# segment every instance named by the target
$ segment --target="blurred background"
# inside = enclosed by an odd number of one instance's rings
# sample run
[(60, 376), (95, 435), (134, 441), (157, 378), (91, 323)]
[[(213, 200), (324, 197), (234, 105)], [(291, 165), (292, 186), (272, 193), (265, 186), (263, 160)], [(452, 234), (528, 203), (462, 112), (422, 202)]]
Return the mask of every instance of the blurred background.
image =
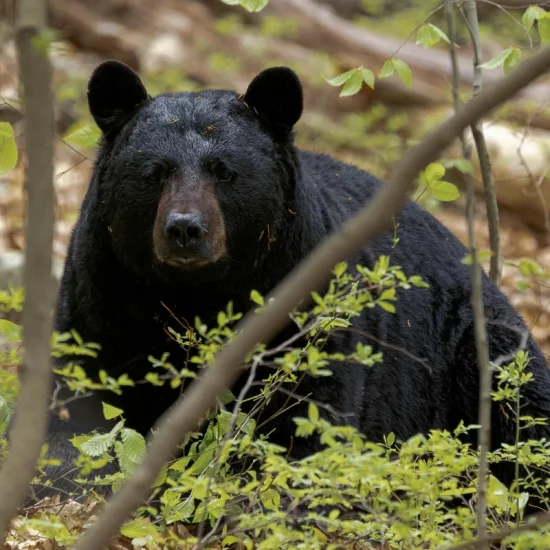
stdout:
[[(263, 12), (251, 13), (218, 0), (49, 0), (49, 41), (54, 69), (56, 230), (55, 247), (56, 274), (60, 273), (70, 233), (87, 187), (98, 133), (87, 111), (86, 83), (97, 63), (108, 58), (121, 60), (140, 73), (150, 94), (221, 87), (244, 92), (249, 81), (263, 68), (280, 64), (292, 67), (301, 77), (305, 91), (305, 114), (297, 126), (297, 140), (300, 147), (329, 153), (384, 178), (406, 149), (451, 113), (451, 69), (445, 40), (429, 48), (417, 43), (417, 30), (428, 21), (446, 30), (440, 0), (271, 0)], [(523, 315), (546, 353), (550, 356), (550, 180), (550, 78), (545, 78), (528, 88), (484, 122), (501, 212), (501, 239), (505, 259), (502, 288)], [(0, 176), (0, 289), (20, 284), (24, 244), (24, 148), (22, 116), (13, 34), (14, 0), (0, 0), (0, 121), (13, 124), (20, 156), (16, 169)], [(521, 0), (478, 1), (484, 57), (487, 61), (509, 46), (519, 47), (525, 57), (541, 40), (535, 28), (528, 32), (521, 21), (527, 3)], [(412, 86), (408, 86), (396, 76), (377, 81), (374, 90), (366, 86), (353, 97), (339, 97), (340, 90), (324, 80), (361, 65), (377, 74), (385, 60), (393, 56), (403, 59), (412, 69)], [(464, 193), (453, 203), (441, 203), (417, 190), (413, 196), (465, 242)], [(458, 19), (458, 37), (462, 98), (467, 101), (472, 87), (472, 54), (466, 26)], [(488, 249), (485, 208), (481, 194), (478, 198), (476, 228), (480, 249)], [(460, 172), (451, 168), (452, 160), (461, 156), (454, 146), (442, 157), (449, 169), (445, 178), (460, 185)], [(484, 72), (485, 83), (501, 76), (503, 65)], [(476, 184), (481, 192), (481, 183), (476, 170)]]

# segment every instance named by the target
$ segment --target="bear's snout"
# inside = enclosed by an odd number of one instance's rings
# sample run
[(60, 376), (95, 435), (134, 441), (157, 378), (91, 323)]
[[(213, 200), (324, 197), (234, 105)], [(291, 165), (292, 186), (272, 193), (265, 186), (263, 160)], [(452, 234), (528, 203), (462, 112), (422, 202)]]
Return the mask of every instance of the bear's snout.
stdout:
[(167, 217), (164, 229), (164, 234), (165, 238), (171, 247), (180, 251), (185, 258), (191, 258), (199, 253), (203, 245), (203, 241), (207, 231), (206, 226), (200, 214), (196, 213), (187, 213), (171, 212)]
[(166, 189), (161, 195), (153, 230), (153, 245), (156, 258), (161, 262), (175, 267), (192, 268), (204, 266), (215, 262), (224, 256), (226, 252), (226, 245), (225, 224), (217, 198), (211, 189), (204, 185), (193, 188), (173, 183), (171, 187)]

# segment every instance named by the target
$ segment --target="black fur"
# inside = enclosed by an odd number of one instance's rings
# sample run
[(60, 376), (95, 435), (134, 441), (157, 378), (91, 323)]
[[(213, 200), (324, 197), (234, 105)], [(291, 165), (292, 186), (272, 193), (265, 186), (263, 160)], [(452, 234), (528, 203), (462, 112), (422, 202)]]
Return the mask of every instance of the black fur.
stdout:
[[(375, 195), (381, 184), (373, 176), (329, 157), (295, 149), (291, 128), (302, 112), (302, 95), (298, 79), (289, 69), (276, 69), (255, 78), (244, 98), (231, 91), (213, 90), (196, 93), (164, 94), (149, 100), (140, 82), (118, 64), (95, 72), (90, 87), (91, 112), (109, 135), (101, 144), (90, 185), (69, 246), (57, 307), (56, 330), (76, 329), (86, 341), (99, 342), (103, 348), (97, 362), (87, 362), (88, 373), (94, 377), (100, 368), (116, 377), (125, 372), (138, 381), (152, 368), (146, 358), (169, 350), (173, 364), (182, 365), (185, 354), (167, 338), (164, 328), (169, 317), (161, 301), (192, 324), (196, 315), (209, 325), (215, 324), (216, 314), (231, 299), (237, 312), (250, 309), (249, 293), (252, 287), (265, 294), (329, 235)], [(467, 423), (477, 423), (478, 378), (473, 327), (470, 268), (460, 262), (468, 252), (456, 237), (420, 206), (408, 201), (397, 216), (399, 241), (391, 261), (402, 266), (407, 275), (420, 274), (431, 287), (398, 292), (397, 314), (369, 308), (353, 326), (392, 347), (374, 345), (384, 353), (384, 364), (370, 368), (344, 363), (332, 365), (333, 377), (304, 380), (297, 392), (302, 395), (313, 391), (314, 398), (350, 415), (347, 420), (375, 441), (391, 431), (401, 440), (433, 428), (454, 428), (461, 418)], [(183, 185), (213, 184), (223, 213), (227, 237), (227, 256), (197, 273), (159, 264), (152, 251), (152, 228), (163, 182), (177, 176)], [(68, 457), (70, 445), (64, 442), (75, 433), (106, 425), (99, 406), (102, 399), (124, 408), (129, 425), (146, 434), (159, 415), (173, 402), (179, 392), (146, 384), (127, 389), (122, 397), (100, 394), (69, 404), (71, 422), (52, 419), (51, 434), (52, 449)], [(526, 330), (526, 326), (499, 289), (484, 276), (484, 302), (491, 312), (487, 327), (491, 358), (518, 348), (519, 335), (514, 329)], [(550, 372), (537, 344), (530, 337), (527, 344), (534, 380), (525, 387), (526, 414), (546, 417), (550, 412)], [(274, 442), (289, 446), (296, 427), (291, 418), (305, 413), (304, 405), (279, 416), (264, 427)], [(391, 253), (393, 232), (387, 231), (349, 261), (371, 267), (381, 254)], [(513, 422), (493, 407), (493, 444), (514, 440)], [(221, 161), (238, 176), (230, 183), (214, 183), (206, 167), (212, 159)], [(331, 348), (350, 353), (358, 340), (374, 344), (367, 337), (344, 331), (331, 340)], [(292, 444), (292, 455), (298, 459), (316, 450), (312, 440), (295, 439)], [(521, 435), (537, 438), (550, 435), (547, 425), (526, 431)], [(113, 124), (115, 110), (126, 117), (122, 125)], [(287, 399), (286, 394), (272, 403), (271, 412)]]

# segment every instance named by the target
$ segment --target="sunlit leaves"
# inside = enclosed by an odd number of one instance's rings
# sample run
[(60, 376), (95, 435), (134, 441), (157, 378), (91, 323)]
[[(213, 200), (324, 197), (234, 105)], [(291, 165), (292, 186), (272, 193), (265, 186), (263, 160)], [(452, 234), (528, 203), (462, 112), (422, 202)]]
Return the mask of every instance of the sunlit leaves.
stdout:
[(550, 12), (546, 12), (545, 14), (540, 16), (538, 20), (538, 29), (542, 45), (547, 44), (550, 40)]
[(0, 175), (4, 174), (15, 168), (18, 158), (18, 154), (12, 125), (6, 122), (0, 122)]
[(96, 146), (101, 136), (101, 131), (95, 124), (79, 121), (72, 125), (65, 134), (63, 139), (70, 145), (87, 149), (90, 149)]
[(258, 12), (264, 9), (268, 5), (269, 0), (220, 0), (224, 3), (228, 5), (238, 5), (242, 7), (246, 10), (250, 12)]
[(499, 53), (490, 60), (479, 66), (486, 69), (494, 69), (503, 66), (505, 74), (509, 72), (517, 66), (521, 60), (521, 50), (516, 47), (509, 47)]
[(387, 60), (386, 60), (381, 69), (379, 74), (379, 78), (386, 78), (392, 76), (395, 72), (399, 77), (408, 87), (412, 87), (412, 73), (410, 67), (403, 61), (395, 57), (393, 57)]
[(8, 341), (12, 342), (16, 342), (21, 340), (21, 328), (16, 324), (6, 319), (0, 319), (0, 332)]
[(522, 17), (522, 22), (525, 27), (527, 31), (530, 31), (533, 26), (534, 22), (539, 20), (541, 17), (545, 17), (547, 12), (542, 8), (538, 6), (533, 5), (528, 7), (524, 13)]
[(102, 404), (104, 417), (108, 420), (110, 420), (118, 417), (122, 415), (123, 411), (123, 410), (103, 402)]
[(421, 26), (418, 30), (416, 40), (416, 44), (422, 44), (426, 48), (430, 48), (438, 43), (442, 40), (447, 43), (450, 43), (448, 36), (438, 27), (430, 23), (428, 23)]
[(455, 201), (460, 195), (457, 186), (441, 179), (445, 174), (445, 169), (440, 163), (432, 163), (427, 166), (425, 170), (421, 172), (419, 177), (421, 182), (426, 188), (429, 193), (435, 198), (440, 201)]
[[(489, 250), (479, 250), (476, 255), (478, 263), (479, 263), (488, 259), (492, 256), (492, 252)], [(472, 265), (472, 255), (469, 253), (462, 258), (461, 263), (465, 265)]]
[(324, 79), (332, 86), (338, 87), (342, 86), (340, 94), (341, 97), (351, 96), (354, 95), (360, 91), (364, 83), (372, 89), (374, 88), (375, 82), (374, 72), (361, 66), (343, 73), (331, 79)]

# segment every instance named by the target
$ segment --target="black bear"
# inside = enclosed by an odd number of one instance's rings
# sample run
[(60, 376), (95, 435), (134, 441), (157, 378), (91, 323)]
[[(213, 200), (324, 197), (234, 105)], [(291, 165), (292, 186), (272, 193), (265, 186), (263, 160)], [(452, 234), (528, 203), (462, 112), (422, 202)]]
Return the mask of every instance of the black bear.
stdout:
[[(90, 79), (88, 93), (90, 111), (103, 134), (90, 184), (71, 239), (59, 293), (56, 320), (57, 331), (76, 330), (84, 340), (101, 344), (99, 359), (85, 363), (88, 374), (94, 378), (102, 368), (115, 378), (127, 372), (132, 380), (141, 380), (150, 369), (149, 354), (158, 357), (168, 350), (172, 364), (183, 364), (185, 353), (167, 334), (168, 311), (192, 324), (197, 315), (210, 327), (230, 300), (237, 312), (251, 309), (250, 292), (253, 288), (265, 295), (331, 233), (376, 193), (382, 183), (371, 175), (327, 156), (299, 150), (294, 145), (293, 128), (302, 115), (303, 97), (299, 78), (285, 66), (266, 69), (254, 78), (243, 95), (226, 90), (163, 94), (150, 98), (139, 77), (122, 63), (109, 61), (99, 65)], [(409, 200), (396, 217), (400, 241), (394, 248), (393, 231), (381, 235), (349, 261), (371, 267), (381, 255), (388, 254), (409, 275), (420, 275), (430, 286), (401, 292), (394, 315), (380, 308), (368, 309), (353, 323), (357, 331), (344, 332), (328, 343), (330, 349), (350, 353), (364, 334), (376, 336), (384, 363), (370, 368), (344, 361), (330, 364), (333, 375), (327, 378), (304, 377), (297, 392), (328, 404), (374, 441), (393, 431), (400, 441), (433, 428), (454, 428), (461, 419), (467, 424), (477, 423), (478, 381), (469, 267), (461, 263), (468, 250), (430, 214)], [(68, 403), (69, 421), (52, 416), (48, 441), (52, 454), (63, 457), (61, 489), (71, 489), (71, 461), (76, 452), (67, 440), (75, 434), (108, 427), (101, 410), (101, 400), (123, 408), (129, 425), (145, 434), (179, 394), (178, 390), (139, 383), (121, 394), (99, 393)], [(484, 276), (484, 298), (491, 358), (517, 350), (525, 324), (498, 288)], [(525, 414), (546, 418), (550, 413), (550, 370), (537, 344), (529, 337), (526, 346), (534, 379), (525, 387)], [(270, 420), (263, 428), (273, 441), (291, 449), (291, 457), (299, 459), (318, 449), (311, 439), (292, 439), (295, 429), (292, 417), (306, 415), (304, 403)], [(494, 406), (492, 432), (493, 444), (514, 440), (514, 421)], [(550, 435), (548, 426), (535, 426), (521, 435), (538, 438)], [(276, 409), (288, 395), (270, 405)]]

